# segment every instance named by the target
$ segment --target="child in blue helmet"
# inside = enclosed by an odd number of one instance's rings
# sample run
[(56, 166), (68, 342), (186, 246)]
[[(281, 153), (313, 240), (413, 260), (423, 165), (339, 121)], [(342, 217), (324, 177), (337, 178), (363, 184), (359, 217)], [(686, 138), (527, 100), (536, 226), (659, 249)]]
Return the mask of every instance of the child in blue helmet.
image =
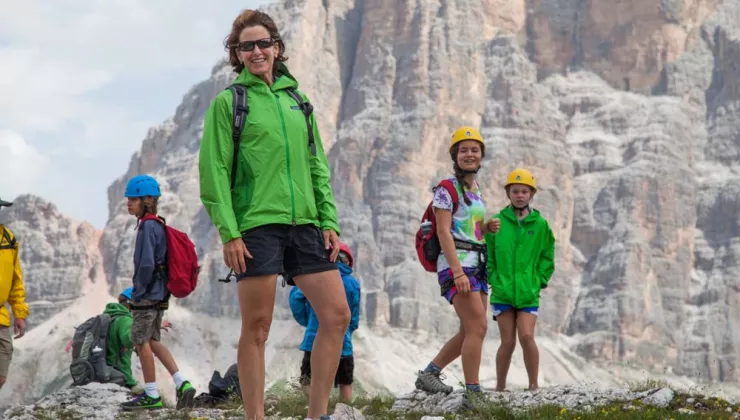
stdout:
[[(340, 250), (337, 263), (343, 282), (346, 296), (351, 313), (351, 320), (345, 333), (339, 366), (335, 375), (335, 387), (339, 387), (339, 397), (345, 401), (351, 401), (354, 365), (352, 342), (352, 334), (359, 326), (361, 290), (358, 280), (352, 275), (353, 267), (353, 256), (349, 247), (340, 241)], [(305, 353), (301, 365), (301, 374), (300, 381), (306, 391), (310, 384), (311, 374), (310, 363), (313, 344), (319, 325), (318, 319), (309, 302), (298, 287), (293, 287), (290, 292), (289, 299), (291, 310), (296, 321), (306, 328), (303, 340), (299, 348)]]
[[(154, 363), (155, 354), (175, 380), (177, 403), (175, 408), (192, 407), (196, 389), (181, 374), (175, 361), (168, 349), (160, 341), (160, 328), (164, 311), (167, 307), (169, 296), (166, 284), (167, 277), (166, 264), (167, 243), (164, 227), (155, 220), (147, 220), (137, 224), (137, 234), (134, 252), (134, 273), (130, 307), (133, 315), (131, 330), (131, 340), (140, 359), (145, 383), (145, 393), (121, 404), (122, 409), (129, 410), (162, 408), (162, 401), (157, 388)], [(147, 175), (138, 175), (129, 180), (124, 194), (128, 199), (127, 208), (129, 214), (136, 217), (139, 222), (148, 212), (156, 216), (158, 200), (161, 194), (159, 185), (155, 179)]]

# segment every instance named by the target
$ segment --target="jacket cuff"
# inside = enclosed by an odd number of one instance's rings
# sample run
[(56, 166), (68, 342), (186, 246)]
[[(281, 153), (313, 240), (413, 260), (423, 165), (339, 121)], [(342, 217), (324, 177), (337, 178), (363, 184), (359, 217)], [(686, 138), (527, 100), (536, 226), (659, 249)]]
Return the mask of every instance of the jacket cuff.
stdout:
[(12, 306), (13, 314), (14, 318), (19, 319), (24, 319), (24, 320), (28, 317), (29, 311), (28, 307), (25, 303), (21, 305), (16, 305)]
[(232, 240), (242, 238), (241, 232), (240, 232), (236, 230), (234, 231), (230, 231), (223, 233), (220, 235), (222, 242), (224, 245)]
[(330, 229), (336, 232), (338, 236), (341, 236), (341, 231), (337, 223), (336, 222), (328, 221), (322, 221), (321, 224), (321, 228), (320, 228), (322, 231)]

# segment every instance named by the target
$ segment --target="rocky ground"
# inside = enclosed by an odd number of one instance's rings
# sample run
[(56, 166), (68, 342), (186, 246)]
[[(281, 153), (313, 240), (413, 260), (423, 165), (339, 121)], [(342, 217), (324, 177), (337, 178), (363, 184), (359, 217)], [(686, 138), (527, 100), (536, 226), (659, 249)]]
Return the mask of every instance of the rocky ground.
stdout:
[[(474, 410), (462, 409), (463, 392), (458, 390), (449, 395), (438, 394), (432, 395), (417, 391), (395, 398), (358, 396), (350, 405), (332, 402), (333, 418), (337, 420), (384, 419), (453, 419), (457, 420), (478, 418), (495, 419), (593, 419), (600, 418), (625, 419), (740, 418), (740, 405), (718, 398), (678, 391), (659, 383), (648, 383), (626, 389), (598, 389), (588, 384), (548, 387), (536, 391), (514, 390), (510, 392), (484, 392), (485, 397), (476, 401)], [(119, 412), (118, 404), (130, 397), (127, 390), (111, 384), (90, 384), (83, 387), (70, 388), (48, 396), (32, 405), (13, 407), (5, 412), (3, 419), (25, 420), (36, 419), (222, 419), (227, 420), (244, 418), (239, 403), (227, 404), (221, 408), (198, 408), (188, 411), (169, 408), (143, 413)], [(289, 385), (268, 391), (267, 412), (270, 419), (304, 419), (306, 412), (306, 398), (294, 387)]]

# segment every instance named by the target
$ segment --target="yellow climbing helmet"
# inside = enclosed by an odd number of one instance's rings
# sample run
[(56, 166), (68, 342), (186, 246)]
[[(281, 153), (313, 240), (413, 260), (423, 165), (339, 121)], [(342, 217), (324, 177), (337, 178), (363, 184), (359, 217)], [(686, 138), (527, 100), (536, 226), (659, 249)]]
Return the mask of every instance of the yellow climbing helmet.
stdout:
[(464, 126), (459, 128), (453, 133), (449, 147), (450, 151), (456, 144), (466, 140), (474, 140), (480, 142), (482, 146), (482, 150), (485, 151), (485, 144), (483, 138), (478, 130), (470, 126)]
[(517, 168), (508, 175), (507, 180), (505, 187), (506, 188), (513, 184), (521, 184), (529, 186), (536, 192), (537, 190), (536, 180), (531, 172), (525, 169), (521, 168)]

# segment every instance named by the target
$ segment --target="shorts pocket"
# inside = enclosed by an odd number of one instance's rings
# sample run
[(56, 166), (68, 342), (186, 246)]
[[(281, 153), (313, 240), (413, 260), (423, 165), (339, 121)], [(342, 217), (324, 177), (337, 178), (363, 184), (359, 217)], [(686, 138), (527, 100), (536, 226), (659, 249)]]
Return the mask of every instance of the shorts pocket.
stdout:
[(316, 256), (323, 257), (328, 257), (330, 251), (325, 249), (325, 242), (324, 238), (323, 233), (318, 227), (314, 227), (316, 234), (316, 243), (315, 241), (317, 247), (315, 251)]

